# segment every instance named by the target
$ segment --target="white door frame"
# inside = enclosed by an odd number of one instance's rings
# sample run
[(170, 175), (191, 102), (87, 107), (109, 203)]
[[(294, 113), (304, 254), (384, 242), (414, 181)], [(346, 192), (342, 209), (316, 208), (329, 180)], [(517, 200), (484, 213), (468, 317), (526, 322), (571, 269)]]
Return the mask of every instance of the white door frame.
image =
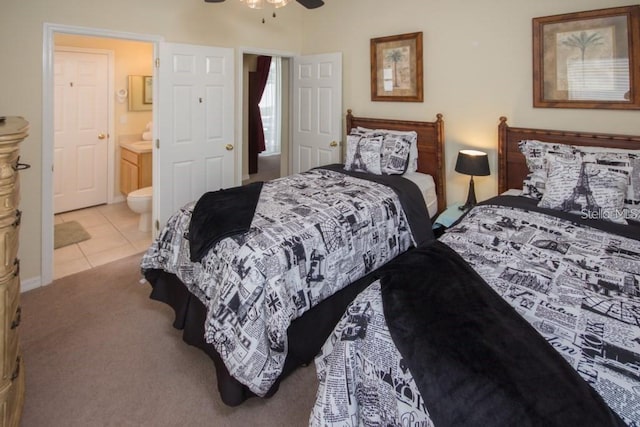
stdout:
[[(42, 182), (42, 206), (41, 269), (40, 286), (51, 284), (53, 277), (53, 231), (54, 227), (53, 212), (53, 153), (54, 127), (53, 91), (54, 77), (53, 72), (55, 45), (55, 33), (61, 33), (85, 36), (91, 36), (149, 42), (154, 44), (154, 58), (157, 57), (159, 43), (165, 40), (163, 36), (149, 35), (92, 28), (48, 23), (43, 23), (43, 69), (42, 92), (43, 96), (42, 125)], [(109, 115), (110, 128), (108, 133), (114, 136), (113, 108), (110, 108)], [(152, 113), (154, 122), (157, 114), (155, 106)], [(153, 99), (157, 99), (156, 93)]]
[[(236, 147), (240, 147), (236, 159), (236, 185), (241, 185), (242, 181), (242, 165), (244, 153), (243, 150), (244, 133), (243, 118), (243, 111), (246, 101), (243, 96), (243, 86), (244, 78), (243, 59), (245, 54), (254, 55), (279, 56), (279, 57), (292, 59), (299, 54), (287, 51), (272, 50), (259, 48), (240, 47), (237, 49), (236, 62), (237, 60), (236, 69), (237, 74), (236, 85), (236, 98), (237, 102), (236, 109)], [(289, 160), (288, 171), (291, 171), (291, 157), (289, 154)], [(289, 102), (289, 109), (288, 114), (291, 115), (291, 102)], [(290, 69), (291, 69), (293, 61), (290, 61)], [(290, 88), (292, 80), (290, 78)]]

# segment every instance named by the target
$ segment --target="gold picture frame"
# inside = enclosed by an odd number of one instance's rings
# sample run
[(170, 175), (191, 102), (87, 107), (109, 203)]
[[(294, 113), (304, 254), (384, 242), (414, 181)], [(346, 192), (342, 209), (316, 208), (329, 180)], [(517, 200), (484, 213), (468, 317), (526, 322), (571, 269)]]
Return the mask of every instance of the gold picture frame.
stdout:
[(404, 34), (371, 39), (370, 44), (371, 66), (371, 101), (380, 101), (423, 102), (423, 37), (422, 32)]
[(640, 109), (640, 45), (640, 6), (619, 7), (533, 18), (533, 107), (566, 108), (615, 109)]
[(153, 77), (151, 76), (144, 76), (143, 79), (144, 79), (143, 92), (143, 103), (146, 104), (152, 104), (153, 102)]

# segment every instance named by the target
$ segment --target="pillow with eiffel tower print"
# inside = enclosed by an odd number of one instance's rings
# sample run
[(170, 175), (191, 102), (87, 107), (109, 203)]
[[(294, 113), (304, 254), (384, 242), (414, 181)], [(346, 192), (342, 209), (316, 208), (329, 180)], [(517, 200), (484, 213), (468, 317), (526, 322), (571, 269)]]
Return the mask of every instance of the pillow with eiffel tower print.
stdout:
[(578, 155), (575, 160), (568, 159), (562, 156), (547, 154), (547, 161), (548, 170), (546, 188), (541, 200), (537, 205), (540, 207), (575, 213), (587, 219), (599, 219), (622, 224), (626, 224), (624, 202), (627, 191), (628, 175), (621, 171), (614, 171), (603, 165), (582, 161), (584, 154)]
[(363, 136), (359, 135), (347, 135), (347, 145), (344, 169), (350, 171), (369, 173), (377, 175), (381, 175), (381, 152), (383, 140), (383, 135), (367, 135)]

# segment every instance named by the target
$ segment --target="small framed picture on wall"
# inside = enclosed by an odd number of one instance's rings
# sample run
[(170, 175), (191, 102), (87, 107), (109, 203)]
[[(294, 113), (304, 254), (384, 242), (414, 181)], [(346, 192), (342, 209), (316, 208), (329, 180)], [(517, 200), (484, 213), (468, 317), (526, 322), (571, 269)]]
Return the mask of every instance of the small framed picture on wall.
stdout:
[(371, 65), (371, 101), (423, 102), (423, 37), (422, 32), (417, 32), (371, 39), (370, 45)]

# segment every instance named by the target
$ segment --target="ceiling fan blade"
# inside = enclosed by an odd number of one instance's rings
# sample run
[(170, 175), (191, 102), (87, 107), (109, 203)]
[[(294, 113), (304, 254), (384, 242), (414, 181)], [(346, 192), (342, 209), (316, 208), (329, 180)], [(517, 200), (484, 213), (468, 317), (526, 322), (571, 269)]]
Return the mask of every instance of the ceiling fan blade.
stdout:
[(226, 0), (204, 0), (205, 2), (212, 3), (224, 2)]
[(324, 1), (322, 0), (297, 0), (298, 4), (299, 3), (306, 8), (311, 9), (317, 8), (324, 5)]

